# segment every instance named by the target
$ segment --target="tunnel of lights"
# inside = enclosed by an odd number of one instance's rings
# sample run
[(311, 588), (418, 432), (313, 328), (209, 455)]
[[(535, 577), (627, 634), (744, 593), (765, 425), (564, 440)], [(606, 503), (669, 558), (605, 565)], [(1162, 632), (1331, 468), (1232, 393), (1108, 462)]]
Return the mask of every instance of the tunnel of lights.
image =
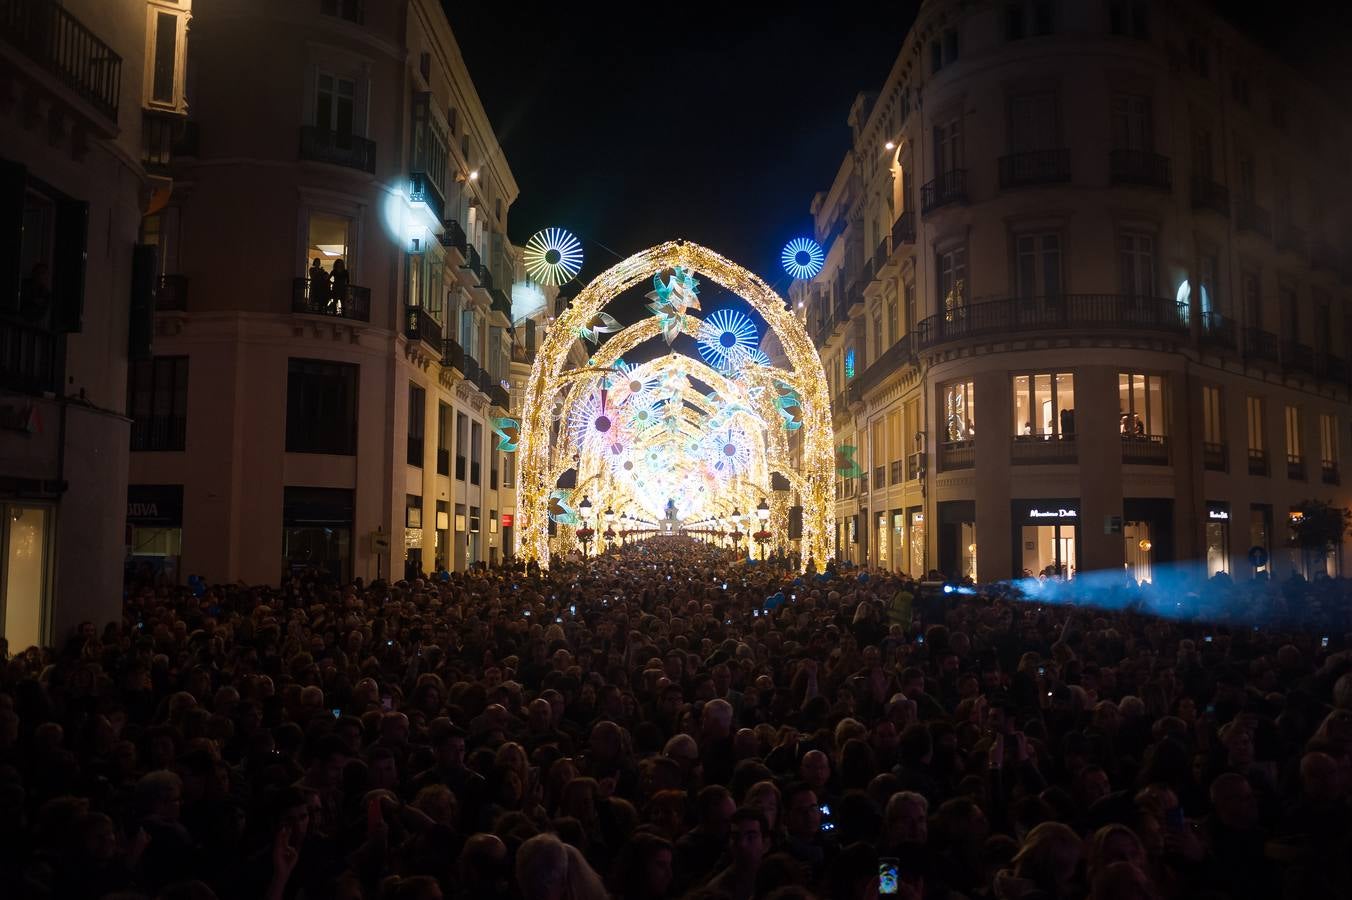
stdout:
[[(799, 550), (804, 564), (811, 558), (821, 567), (829, 557), (833, 522), (834, 454), (830, 402), (824, 370), (814, 345), (782, 299), (762, 279), (705, 247), (677, 240), (634, 254), (592, 280), (552, 324), (538, 349), (524, 395), (519, 427), (511, 431), (518, 456), (517, 555), (547, 568), (551, 557), (595, 536), (594, 553), (607, 543), (599, 532), (645, 531), (669, 525), (719, 541), (738, 529), (733, 513), (742, 512), (741, 529), (760, 534), (761, 552)], [(747, 315), (723, 308), (701, 319), (698, 284), (705, 278), (731, 292), (757, 312), (783, 349), (783, 367), (776, 367), (758, 345), (758, 332)], [(626, 328), (604, 310), (617, 296), (648, 281), (651, 314)], [(631, 366), (623, 357), (646, 341), (666, 340), (666, 354)], [(793, 506), (803, 507), (801, 541), (789, 542), (789, 518)], [(697, 340), (698, 355), (672, 349), (673, 340), (683, 333)], [(570, 351), (581, 340), (591, 356), (578, 368), (569, 363)], [(757, 520), (752, 511), (769, 507), (768, 519)]]

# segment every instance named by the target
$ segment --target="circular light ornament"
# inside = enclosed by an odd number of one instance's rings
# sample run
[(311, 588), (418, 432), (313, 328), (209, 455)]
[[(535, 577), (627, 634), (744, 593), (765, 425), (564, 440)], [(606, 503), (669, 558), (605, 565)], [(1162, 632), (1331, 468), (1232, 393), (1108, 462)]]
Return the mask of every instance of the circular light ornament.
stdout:
[(553, 286), (560, 286), (571, 280), (579, 273), (583, 259), (582, 245), (576, 236), (562, 228), (552, 227), (538, 232), (529, 239), (524, 250), (524, 265), (529, 275), (538, 283)]
[(814, 278), (823, 268), (825, 255), (820, 245), (814, 240), (807, 238), (796, 238), (785, 246), (782, 253), (782, 264), (787, 274), (794, 279), (802, 280)]
[(711, 367), (727, 371), (737, 368), (745, 362), (756, 347), (758, 336), (756, 328), (749, 316), (744, 313), (728, 309), (719, 309), (701, 322), (698, 331), (699, 353)]

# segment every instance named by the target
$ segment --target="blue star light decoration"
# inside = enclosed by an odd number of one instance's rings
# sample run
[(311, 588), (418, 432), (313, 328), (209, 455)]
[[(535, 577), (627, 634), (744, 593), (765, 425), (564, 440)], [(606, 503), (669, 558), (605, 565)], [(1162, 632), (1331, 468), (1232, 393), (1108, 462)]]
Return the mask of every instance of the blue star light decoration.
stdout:
[(700, 324), (697, 331), (698, 348), (701, 356), (710, 367), (726, 373), (739, 369), (748, 362), (753, 351), (757, 350), (758, 333), (752, 320), (745, 313), (727, 309), (716, 310)]
[(825, 255), (822, 248), (815, 240), (800, 237), (789, 242), (783, 249), (781, 259), (783, 267), (789, 276), (797, 280), (807, 280), (815, 277), (823, 268)]
[(669, 346), (682, 331), (689, 330), (690, 324), (687, 319), (688, 310), (699, 310), (698, 289), (699, 282), (694, 278), (693, 271), (687, 267), (678, 266), (671, 270), (670, 277), (664, 280), (662, 272), (655, 274), (653, 280), (654, 289), (645, 296), (651, 301), (647, 307), (659, 318), (664, 338)]

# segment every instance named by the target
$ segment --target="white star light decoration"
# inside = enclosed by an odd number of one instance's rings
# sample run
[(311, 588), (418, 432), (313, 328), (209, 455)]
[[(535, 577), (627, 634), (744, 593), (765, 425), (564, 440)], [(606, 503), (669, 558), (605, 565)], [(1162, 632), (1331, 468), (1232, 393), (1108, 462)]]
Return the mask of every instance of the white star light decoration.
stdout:
[(712, 368), (727, 373), (741, 368), (751, 357), (752, 351), (757, 349), (758, 333), (750, 317), (743, 313), (727, 309), (719, 309), (699, 324), (697, 335), (699, 353)]
[(572, 432), (575, 445), (593, 450), (600, 448), (604, 443), (618, 439), (620, 435), (620, 420), (615, 410), (610, 407), (600, 393), (592, 393), (574, 408), (569, 425)]
[(821, 246), (814, 240), (807, 238), (798, 238), (789, 242), (782, 251), (782, 264), (787, 274), (798, 281), (814, 278), (823, 268), (825, 255)]
[(573, 279), (579, 273), (583, 259), (582, 243), (571, 233), (561, 228), (551, 227), (536, 233), (529, 239), (524, 250), (523, 259), (526, 270), (533, 280), (543, 285), (560, 286)]

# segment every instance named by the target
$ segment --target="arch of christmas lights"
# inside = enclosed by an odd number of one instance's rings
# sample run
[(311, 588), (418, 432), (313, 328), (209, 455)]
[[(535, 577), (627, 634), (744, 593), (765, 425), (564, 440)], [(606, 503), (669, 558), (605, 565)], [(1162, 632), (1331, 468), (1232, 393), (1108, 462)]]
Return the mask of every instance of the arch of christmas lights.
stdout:
[[(789, 506), (803, 506), (802, 560), (824, 566), (831, 554), (835, 452), (825, 374), (816, 349), (781, 297), (754, 274), (700, 245), (677, 240), (637, 253), (596, 277), (550, 327), (538, 349), (525, 393), (519, 427), (516, 553), (547, 567), (551, 556), (590, 540), (576, 514), (579, 509), (612, 510), (617, 528), (626, 517), (647, 522), (667, 517), (670, 508), (682, 523), (730, 526), (733, 509), (746, 514), (747, 531), (760, 527), (774, 535), (775, 549), (786, 550)], [(564, 370), (574, 342), (588, 338), (611, 300), (646, 281), (653, 285), (651, 315), (598, 341), (585, 367)], [(699, 318), (699, 283), (704, 278), (741, 298), (762, 318), (784, 348), (785, 368), (774, 368), (754, 344), (754, 328), (738, 314)], [(661, 335), (669, 343), (681, 333), (702, 342), (705, 359), (675, 351), (635, 366), (622, 362), (624, 352)], [(767, 525), (755, 525), (754, 509), (768, 500), (771, 513)], [(575, 488), (557, 488), (567, 471), (576, 470)], [(771, 475), (783, 475), (791, 490), (772, 490)], [(547, 526), (552, 517), (558, 531), (552, 539)], [(802, 447), (791, 453), (790, 434)], [(596, 532), (613, 524), (596, 521)]]

